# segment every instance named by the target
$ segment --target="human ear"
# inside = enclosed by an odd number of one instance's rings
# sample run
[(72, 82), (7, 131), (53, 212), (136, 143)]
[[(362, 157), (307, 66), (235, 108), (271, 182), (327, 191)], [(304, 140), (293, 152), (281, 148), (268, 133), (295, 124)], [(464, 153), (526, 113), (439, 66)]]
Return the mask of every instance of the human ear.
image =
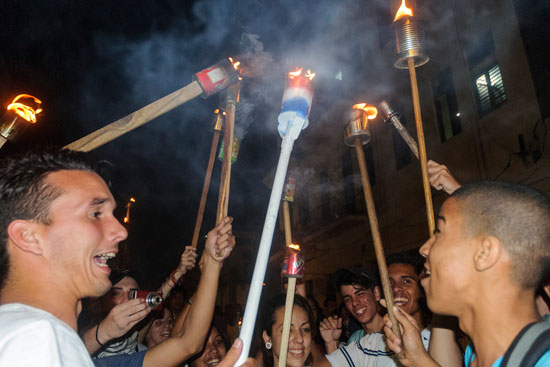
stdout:
[(262, 334), (262, 336), (265, 344), (265, 342), (271, 342), (271, 338), (270, 338), (265, 330), (264, 330)]
[(8, 237), (9, 241), (15, 246), (22, 251), (31, 253), (37, 255), (43, 255), (43, 250), (36, 236), (34, 228), (34, 224), (28, 221), (24, 220), (14, 220), (9, 224), (7, 229)]
[(376, 301), (379, 302), (381, 298), (381, 293), (380, 288), (379, 286), (375, 286), (374, 291), (373, 289), (374, 296)]
[(502, 246), (503, 246), (499, 239), (493, 236), (489, 236), (480, 240), (479, 244), (474, 256), (474, 265), (477, 271), (484, 271), (489, 269), (493, 267), (499, 260), (502, 254), (503, 249)]

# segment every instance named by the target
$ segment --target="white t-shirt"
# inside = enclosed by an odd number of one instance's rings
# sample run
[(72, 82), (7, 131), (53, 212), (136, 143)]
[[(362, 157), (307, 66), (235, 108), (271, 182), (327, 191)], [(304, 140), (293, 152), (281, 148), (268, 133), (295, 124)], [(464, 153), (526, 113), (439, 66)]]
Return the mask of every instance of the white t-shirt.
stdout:
[[(396, 355), (386, 346), (384, 333), (378, 332), (377, 333), (367, 334), (358, 341), (352, 342), (346, 346), (341, 348), (326, 356), (330, 363), (334, 367), (394, 367), (402, 365), (397, 360)], [(424, 328), (421, 333), (423, 343), (426, 349), (428, 349), (430, 336), (430, 331)]]
[(0, 366), (66, 367), (73, 366), (93, 367), (94, 365), (83, 343), (76, 332), (65, 323), (43, 310), (17, 303), (12, 303), (0, 306)]

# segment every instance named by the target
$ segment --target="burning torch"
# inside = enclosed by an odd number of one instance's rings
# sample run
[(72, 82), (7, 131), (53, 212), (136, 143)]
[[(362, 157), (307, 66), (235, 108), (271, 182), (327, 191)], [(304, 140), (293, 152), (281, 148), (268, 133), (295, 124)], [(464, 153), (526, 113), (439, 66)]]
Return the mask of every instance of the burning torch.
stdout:
[(195, 225), (191, 245), (196, 248), (198, 243), (198, 239), (204, 213), (206, 201), (210, 184), (211, 178), (215, 157), (216, 150), (218, 145), (220, 132), (222, 131), (226, 114), (225, 112), (218, 108), (214, 112), (213, 125), (212, 123), (213, 136), (210, 154), (205, 177)]
[(130, 211), (132, 204), (136, 202), (135, 198), (131, 197), (126, 205), (126, 215), (123, 220), (124, 223), (129, 223), (130, 219)]
[(224, 95), (226, 110), (226, 114), (224, 128), (224, 138), (223, 143), (225, 151), (224, 152), (220, 182), (220, 189), (218, 198), (217, 219), (217, 223), (221, 222), (222, 219), (227, 216), (228, 212), (229, 193), (230, 187), (231, 169), (231, 165), (233, 158), (233, 154), (232, 150), (234, 142), (235, 110), (240, 97), (240, 83), (235, 83), (225, 91)]
[(246, 361), (249, 351), (260, 298), (272, 240), (288, 165), (293, 146), (301, 131), (307, 127), (313, 94), (312, 78), (316, 75), (309, 70), (302, 76), (303, 69), (299, 69), (294, 72), (289, 73), (287, 83), (283, 94), (282, 107), (278, 119), (278, 131), (282, 138), (281, 151), (276, 171), (269, 203), (249, 292), (241, 331), (239, 336), (243, 342), (243, 348), (236, 365), (240, 366)]
[(419, 158), (421, 165), (422, 177), (430, 236), (434, 235), (435, 223), (430, 185), (428, 173), (426, 151), (417, 81), (415, 68), (423, 65), (429, 61), (429, 57), (423, 47), (424, 34), (420, 23), (414, 18), (412, 9), (406, 7), (405, 0), (402, 0), (402, 3), (396, 14), (393, 24), (393, 28), (395, 32), (395, 51), (396, 59), (394, 66), (400, 69), (408, 69), (410, 77), (412, 94), (418, 141)]
[(393, 125), (396, 130), (400, 135), (409, 147), (417, 159), (419, 159), (418, 146), (416, 142), (412, 137), (407, 130), (402, 124), (399, 118), (399, 114), (392, 109), (386, 101), (382, 101), (379, 105), (379, 107), (382, 112), (386, 123)]
[(195, 80), (184, 87), (124, 117), (64, 147), (67, 149), (77, 150), (87, 152), (97, 148), (138, 127), (175, 108), (201, 95), (206, 98), (228, 87), (238, 81), (239, 78), (237, 70), (238, 64), (227, 59), (219, 62), (214, 65), (195, 74), (194, 78)]
[(288, 278), (288, 284), (286, 297), (283, 327), (278, 367), (286, 367), (290, 329), (291, 324), (295, 290), (296, 286), (296, 278), (302, 278), (304, 273), (304, 260), (300, 250), (300, 246), (292, 243), (291, 224), (289, 206), (289, 202), (293, 202), (293, 198), (295, 190), (295, 180), (289, 176), (288, 182), (285, 188), (282, 200), (283, 202), (283, 213), (286, 250), (282, 266), (282, 275)]
[(344, 136), (344, 140), (345, 144), (351, 147), (355, 147), (360, 170), (364, 194), (375, 251), (377, 261), (385, 299), (386, 301), (388, 314), (392, 323), (392, 331), (401, 339), (400, 330), (393, 311), (394, 303), (391, 284), (390, 284), (383, 246), (380, 233), (375, 206), (363, 149), (361, 145), (365, 145), (371, 140), (371, 136), (368, 126), (368, 121), (377, 117), (377, 111), (376, 107), (363, 103), (354, 105), (351, 111), (347, 112), (345, 122), (346, 126)]
[[(40, 108), (42, 101), (32, 95), (24, 94), (20, 94), (14, 98), (12, 102), (7, 106), (7, 110), (2, 119), (2, 123), (0, 126), (0, 148), (5, 144), (7, 140), (13, 141), (19, 137), (26, 128), (31, 124), (36, 123), (38, 114), (42, 113), (42, 108)], [(19, 100), (24, 99), (32, 100), (33, 107)]]

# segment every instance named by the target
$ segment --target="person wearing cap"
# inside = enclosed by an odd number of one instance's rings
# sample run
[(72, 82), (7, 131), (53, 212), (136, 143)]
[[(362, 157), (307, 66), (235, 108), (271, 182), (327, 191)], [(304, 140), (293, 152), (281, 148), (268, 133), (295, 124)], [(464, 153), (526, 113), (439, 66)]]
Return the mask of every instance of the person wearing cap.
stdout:
[[(81, 336), (90, 354), (98, 358), (122, 354), (134, 354), (138, 349), (138, 343), (142, 343), (149, 327), (140, 323), (148, 315), (151, 310), (145, 303), (143, 299), (130, 299), (130, 292), (140, 289), (139, 284), (143, 283), (140, 274), (134, 270), (124, 270), (120, 271), (113, 271), (109, 277), (113, 285), (109, 293), (95, 302), (102, 308), (107, 308), (109, 314), (103, 318), (104, 313), (91, 322), (89, 326), (83, 329)], [(175, 284), (174, 277), (176, 281), (195, 265), (196, 257), (196, 249), (188, 245), (181, 257), (180, 263), (177, 268), (158, 290), (165, 299)]]

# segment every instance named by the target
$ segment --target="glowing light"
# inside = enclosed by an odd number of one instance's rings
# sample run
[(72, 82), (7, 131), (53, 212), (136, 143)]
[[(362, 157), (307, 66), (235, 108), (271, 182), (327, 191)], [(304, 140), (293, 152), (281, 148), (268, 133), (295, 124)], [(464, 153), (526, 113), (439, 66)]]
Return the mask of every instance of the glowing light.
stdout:
[(131, 202), (135, 203), (136, 202), (135, 198), (131, 197), (130, 199), (130, 203)]
[[(36, 116), (43, 111), (40, 107), (42, 101), (35, 97), (31, 95), (25, 94), (21, 94), (14, 98), (11, 104), (7, 105), (7, 111), (11, 110), (18, 115), (27, 121), (31, 123), (36, 123)], [(32, 99), (37, 106), (36, 111), (34, 108), (20, 102), (16, 102), (22, 98), (28, 98)]]
[(300, 245), (296, 244), (290, 244), (288, 245), (286, 246), (295, 250), (300, 251)]
[(128, 223), (129, 222), (129, 218), (128, 217), (124, 217), (124, 221), (123, 219), (124, 223)]
[(394, 20), (394, 22), (406, 16), (413, 16), (413, 12), (412, 9), (408, 8), (406, 5), (406, 4), (405, 0), (402, 0), (402, 3), (400, 7), (397, 11)]
[(233, 66), (235, 70), (238, 70), (241, 63), (239, 62), (241, 61), (237, 61), (230, 57), (228, 58), (229, 60)]
[(354, 109), (359, 109), (365, 111), (367, 115), (367, 119), (372, 119), (376, 118), (377, 114), (377, 108), (366, 103), (359, 103), (361, 104), (356, 104), (351, 108)]
[(216, 114), (219, 114), (220, 110), (218, 108), (214, 110), (215, 115)]
[[(291, 72), (288, 73), (288, 75), (289, 79), (293, 79), (301, 75), (303, 70), (303, 68), (297, 68), (295, 71)], [(309, 69), (305, 72), (304, 77), (312, 81), (316, 74), (311, 71)]]
[(298, 68), (293, 72), (289, 72), (288, 75), (289, 79), (293, 79), (301, 75), (303, 68)]

